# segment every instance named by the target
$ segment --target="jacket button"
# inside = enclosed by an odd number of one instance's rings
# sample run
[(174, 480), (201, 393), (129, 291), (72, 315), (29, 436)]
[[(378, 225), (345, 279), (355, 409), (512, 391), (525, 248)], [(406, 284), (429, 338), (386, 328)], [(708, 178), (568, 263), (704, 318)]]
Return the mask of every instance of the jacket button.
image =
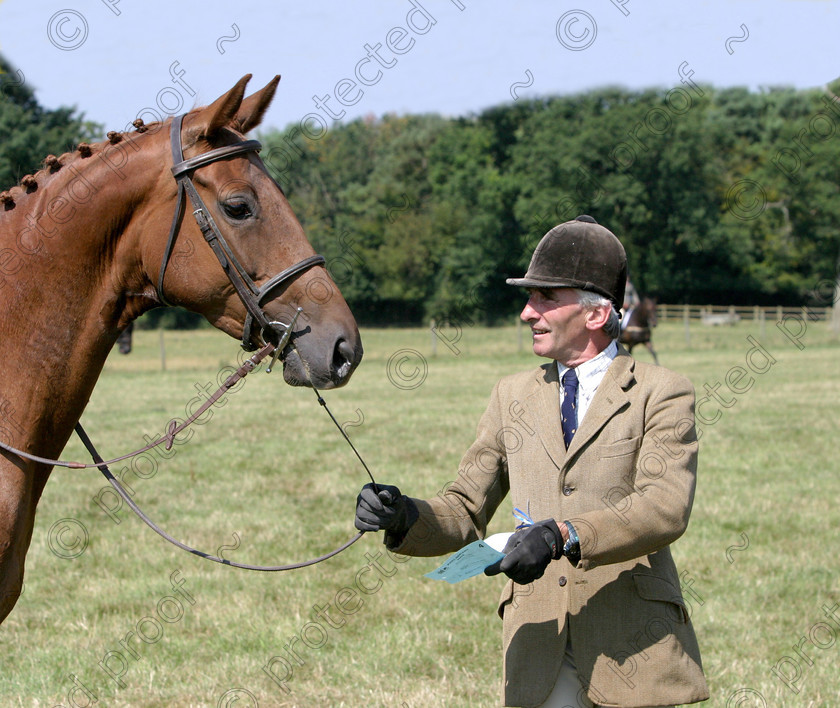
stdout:
[(563, 487), (562, 493), (566, 496), (567, 496), (571, 495), (573, 490), (571, 487), (567, 486)]
[(558, 583), (560, 587), (563, 587), (567, 584), (567, 580), (566, 576), (562, 576), (558, 579)]

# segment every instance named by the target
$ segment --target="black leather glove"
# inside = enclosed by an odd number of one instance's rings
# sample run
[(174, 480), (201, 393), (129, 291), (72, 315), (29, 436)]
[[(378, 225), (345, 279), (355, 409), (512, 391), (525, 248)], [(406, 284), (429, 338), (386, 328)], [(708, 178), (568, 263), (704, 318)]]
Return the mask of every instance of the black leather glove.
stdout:
[(516, 583), (528, 584), (541, 577), (552, 559), (559, 559), (563, 553), (563, 539), (557, 523), (552, 519), (547, 519), (517, 531), (510, 537), (504, 549), (505, 557), (487, 568), (484, 573), (491, 576), (503, 572)]
[(355, 525), (358, 530), (366, 532), (384, 530), (396, 536), (403, 536), (418, 517), (419, 513), (415, 504), (410, 498), (402, 494), (396, 486), (377, 484), (378, 494), (374, 490), (374, 485), (369, 483), (364, 486), (358, 496), (355, 517)]

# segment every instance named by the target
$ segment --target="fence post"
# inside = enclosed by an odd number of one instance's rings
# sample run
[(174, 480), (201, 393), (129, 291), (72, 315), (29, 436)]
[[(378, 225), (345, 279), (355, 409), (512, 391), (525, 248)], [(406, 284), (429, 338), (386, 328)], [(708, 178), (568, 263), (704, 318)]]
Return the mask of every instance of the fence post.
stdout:
[(690, 346), (691, 339), (690, 334), (690, 308), (689, 304), (684, 306), (683, 314), (685, 337), (686, 344), (689, 348)]

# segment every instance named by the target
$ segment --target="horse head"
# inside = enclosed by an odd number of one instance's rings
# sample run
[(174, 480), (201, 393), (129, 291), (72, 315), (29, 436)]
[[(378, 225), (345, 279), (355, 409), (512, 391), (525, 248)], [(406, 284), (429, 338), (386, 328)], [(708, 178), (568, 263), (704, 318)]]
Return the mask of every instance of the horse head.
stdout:
[[(284, 355), (284, 377), (288, 384), (334, 388), (345, 384), (362, 358), (362, 346), (356, 323), (342, 295), (308, 241), (283, 192), (257, 155), (258, 143), (246, 143), (243, 136), (259, 124), (276, 91), (279, 76), (248, 98), (243, 97), (250, 74), (210, 105), (187, 113), (171, 130), (171, 141), (179, 143), (183, 162), (174, 171), (181, 182), (186, 175), (202, 205), (197, 210), (194, 194), (188, 202), (168, 168), (152, 198), (155, 228), (148, 229), (141, 248), (144, 269), (160, 303), (172, 303), (200, 313), (216, 327), (253, 348), (263, 339), (275, 341), (300, 307), (300, 313)], [(254, 305), (246, 306), (247, 296), (242, 296), (243, 282), (255, 289), (257, 319), (264, 314), (264, 321), (254, 323)], [(177, 206), (187, 214), (169, 221)], [(241, 275), (240, 284), (223, 266)], [(177, 163), (177, 149), (167, 162)]]

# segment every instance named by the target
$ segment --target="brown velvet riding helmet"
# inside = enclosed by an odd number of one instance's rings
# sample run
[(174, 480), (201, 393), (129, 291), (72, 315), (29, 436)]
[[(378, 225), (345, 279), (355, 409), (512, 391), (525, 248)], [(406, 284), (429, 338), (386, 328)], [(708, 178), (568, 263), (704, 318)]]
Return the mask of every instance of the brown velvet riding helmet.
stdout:
[(581, 215), (572, 220), (554, 227), (543, 237), (534, 252), (528, 270), (523, 278), (510, 278), (506, 280), (507, 284), (529, 288), (576, 288), (597, 293), (611, 300), (616, 310), (622, 308), (627, 275), (627, 261), (624, 247), (613, 233), (596, 222), (591, 216)]

